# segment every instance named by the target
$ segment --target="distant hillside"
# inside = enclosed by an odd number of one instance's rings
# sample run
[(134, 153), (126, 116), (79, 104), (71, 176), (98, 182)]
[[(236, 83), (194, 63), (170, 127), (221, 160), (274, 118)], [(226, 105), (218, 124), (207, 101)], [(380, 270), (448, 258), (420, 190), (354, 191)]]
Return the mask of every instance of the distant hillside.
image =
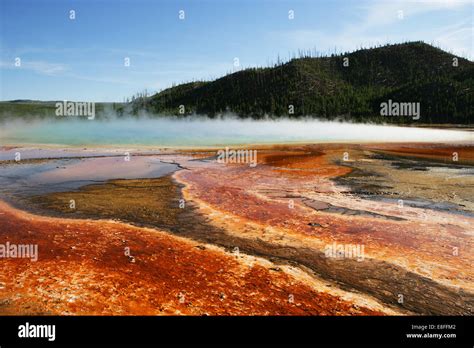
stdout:
[[(19, 100), (13, 100), (11, 101), (4, 101), (0, 102), (0, 121), (4, 120), (21, 118), (25, 119), (40, 118), (56, 118), (56, 101)], [(123, 103), (95, 103), (95, 109), (98, 119), (104, 119), (110, 116), (109, 114), (115, 115), (117, 113), (123, 112), (124, 108)]]
[[(157, 113), (170, 113), (178, 115), (180, 104), (185, 106), (185, 115), (196, 113), (213, 116), (228, 111), (233, 112), (243, 117), (261, 117), (268, 115), (297, 117), (307, 115), (327, 119), (341, 118), (357, 121), (373, 121), (403, 123), (415, 122), (409, 117), (388, 117), (380, 115), (380, 104), (389, 100), (400, 102), (420, 102), (421, 116), (419, 123), (456, 123), (463, 124), (472, 123), (474, 110), (474, 63), (422, 42), (407, 43), (360, 50), (350, 53), (325, 57), (306, 57), (295, 59), (275, 67), (248, 69), (228, 75), (211, 82), (196, 82), (179, 85), (165, 90), (149, 98), (145, 104), (148, 110)], [(458, 58), (458, 66), (453, 66), (453, 58)], [(289, 105), (294, 106), (294, 114), (289, 113)], [(349, 66), (344, 66), (344, 58), (348, 58)]]

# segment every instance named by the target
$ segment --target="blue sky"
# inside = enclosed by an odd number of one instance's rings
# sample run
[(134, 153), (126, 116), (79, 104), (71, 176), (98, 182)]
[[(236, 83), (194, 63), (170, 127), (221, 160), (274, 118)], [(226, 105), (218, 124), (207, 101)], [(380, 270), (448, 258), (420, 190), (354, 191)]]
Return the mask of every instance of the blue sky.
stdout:
[[(377, 44), (417, 40), (433, 43), (458, 55), (473, 59), (473, 5), (471, 0), (409, 1), (403, 0), (352, 1), (348, 0), (119, 0), (0, 0), (0, 100), (23, 99), (99, 101), (118, 101), (144, 89), (154, 92), (176, 83), (200, 79), (213, 79), (232, 71), (237, 57), (241, 67), (264, 66), (280, 57), (287, 60), (289, 52), (295, 52), (299, 49), (315, 49), (321, 52), (346, 51)], [(179, 10), (184, 10), (185, 20), (179, 18)], [(75, 10), (75, 20), (70, 19), (70, 10)], [(15, 58), (20, 58), (21, 66), (15, 66)], [(294, 10), (294, 19), (289, 18), (289, 10)], [(130, 66), (125, 66), (126, 57), (130, 59)]]

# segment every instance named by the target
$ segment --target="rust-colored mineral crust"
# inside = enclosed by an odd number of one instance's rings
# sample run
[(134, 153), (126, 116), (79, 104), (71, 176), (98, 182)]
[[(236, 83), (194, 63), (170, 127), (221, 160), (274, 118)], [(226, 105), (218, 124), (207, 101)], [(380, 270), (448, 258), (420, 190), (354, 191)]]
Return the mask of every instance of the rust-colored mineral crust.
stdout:
[[(390, 314), (474, 315), (474, 234), (474, 179), (472, 175), (473, 147), (468, 145), (413, 144), (321, 144), (258, 147), (258, 165), (218, 163), (215, 151), (203, 150), (177, 152), (154, 156), (153, 160), (179, 164), (179, 170), (171, 175), (112, 181), (82, 187), (74, 191), (49, 193), (23, 198), (32, 211), (57, 217), (33, 215), (0, 203), (0, 243), (39, 244), (38, 262), (22, 259), (1, 258), (0, 310), (2, 314), (221, 315), (368, 315)], [(364, 254), (335, 257), (326, 251), (334, 246), (355, 246)], [(68, 203), (73, 198), (77, 203), (77, 209), (69, 210)], [(181, 197), (186, 208), (178, 207)], [(88, 167), (80, 162), (75, 169)], [(142, 160), (148, 166), (154, 163)]]
[(306, 283), (280, 270), (273, 270), (270, 263), (245, 256), (230, 255), (215, 247), (194, 242), (156, 230), (140, 228), (117, 222), (64, 219), (37, 216), (14, 209), (0, 201), (0, 241), (12, 244), (38, 244), (38, 260), (6, 258), (1, 260), (2, 270), (0, 276), (0, 314), (5, 315), (138, 315), (309, 315), (376, 315), (382, 312), (358, 306), (350, 302), (324, 292), (318, 292)]
[[(213, 163), (205, 166), (191, 162), (185, 163), (191, 170), (174, 173), (175, 178), (185, 186), (184, 195), (190, 201), (198, 202), (202, 213), (210, 217), (212, 222), (234, 236), (261, 241), (275, 246), (274, 257), (293, 259), (328, 279), (337, 281), (374, 296), (387, 303), (394, 304), (400, 295), (410, 299), (412, 303), (399, 304), (399, 307), (426, 314), (474, 314), (473, 229), (474, 217), (436, 208), (447, 202), (469, 210), (472, 204), (473, 182), (471, 177), (449, 179), (446, 173), (439, 170), (414, 171), (410, 169), (391, 167), (399, 164), (379, 157), (384, 153), (424, 157), (429, 151), (429, 145), (402, 145), (326, 145), (302, 146), (296, 151), (284, 153), (263, 151), (255, 168), (243, 165)], [(366, 261), (358, 263), (348, 259), (336, 263), (313, 256), (323, 253), (326, 247), (335, 243), (339, 245), (355, 244), (364, 246)], [(376, 200), (366, 196), (374, 189), (367, 185), (365, 196), (350, 194), (350, 188), (335, 184), (333, 179), (350, 174), (353, 169), (357, 169), (360, 177), (369, 177), (368, 183), (378, 181)], [(467, 147), (442, 147), (432, 145), (434, 152), (428, 157), (440, 160), (457, 150), (465, 163), (472, 161), (472, 150)], [(432, 201), (436, 209), (427, 209), (412, 203), (412, 196)], [(384, 198), (383, 187), (389, 187), (390, 195)], [(278, 253), (286, 247), (288, 254)], [(295, 256), (287, 256), (293, 248)], [(413, 175), (417, 180), (408, 181)], [(308, 257), (300, 256), (308, 252)]]

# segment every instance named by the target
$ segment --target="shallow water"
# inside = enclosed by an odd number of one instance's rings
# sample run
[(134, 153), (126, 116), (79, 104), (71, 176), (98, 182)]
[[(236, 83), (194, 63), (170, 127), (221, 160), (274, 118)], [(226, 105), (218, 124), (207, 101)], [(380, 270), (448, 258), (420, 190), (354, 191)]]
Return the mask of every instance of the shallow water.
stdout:
[(109, 121), (72, 119), (58, 120), (9, 121), (0, 124), (0, 145), (37, 144), (53, 144), (79, 146), (108, 145), (183, 146), (221, 146), (245, 144), (283, 143), (302, 142), (344, 142), (348, 141), (361, 142), (413, 142), (426, 141), (433, 142), (456, 141), (474, 141), (474, 134), (466, 131), (418, 128), (326, 122), (315, 120), (283, 120), (275, 121), (265, 120), (257, 121), (251, 120), (192, 118), (185, 119), (163, 118), (134, 118), (114, 119)]
[(162, 162), (157, 158), (150, 156), (143, 157), (135, 156), (129, 161), (125, 161), (123, 157), (110, 157), (75, 159), (76, 158), (50, 160), (41, 162), (6, 164), (0, 166), (0, 197), (5, 198), (17, 196), (25, 196), (73, 190), (86, 185), (116, 179), (155, 178), (170, 174), (177, 169), (177, 165)]

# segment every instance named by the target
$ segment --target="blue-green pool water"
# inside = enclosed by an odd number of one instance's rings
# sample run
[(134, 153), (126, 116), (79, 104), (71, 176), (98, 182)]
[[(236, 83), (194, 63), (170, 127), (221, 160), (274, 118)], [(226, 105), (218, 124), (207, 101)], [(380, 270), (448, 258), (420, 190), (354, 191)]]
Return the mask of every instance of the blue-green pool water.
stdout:
[(136, 118), (114, 119), (109, 121), (76, 119), (72, 118), (57, 120), (12, 121), (0, 123), (0, 145), (31, 144), (54, 144), (78, 146), (106, 145), (185, 146), (222, 146), (244, 144), (286, 143), (299, 142), (401, 142), (474, 141), (474, 133), (466, 131), (403, 127), (332, 122), (325, 122), (314, 120), (283, 120), (277, 121), (265, 120), (257, 121), (251, 120), (194, 118), (184, 119), (162, 118)]

